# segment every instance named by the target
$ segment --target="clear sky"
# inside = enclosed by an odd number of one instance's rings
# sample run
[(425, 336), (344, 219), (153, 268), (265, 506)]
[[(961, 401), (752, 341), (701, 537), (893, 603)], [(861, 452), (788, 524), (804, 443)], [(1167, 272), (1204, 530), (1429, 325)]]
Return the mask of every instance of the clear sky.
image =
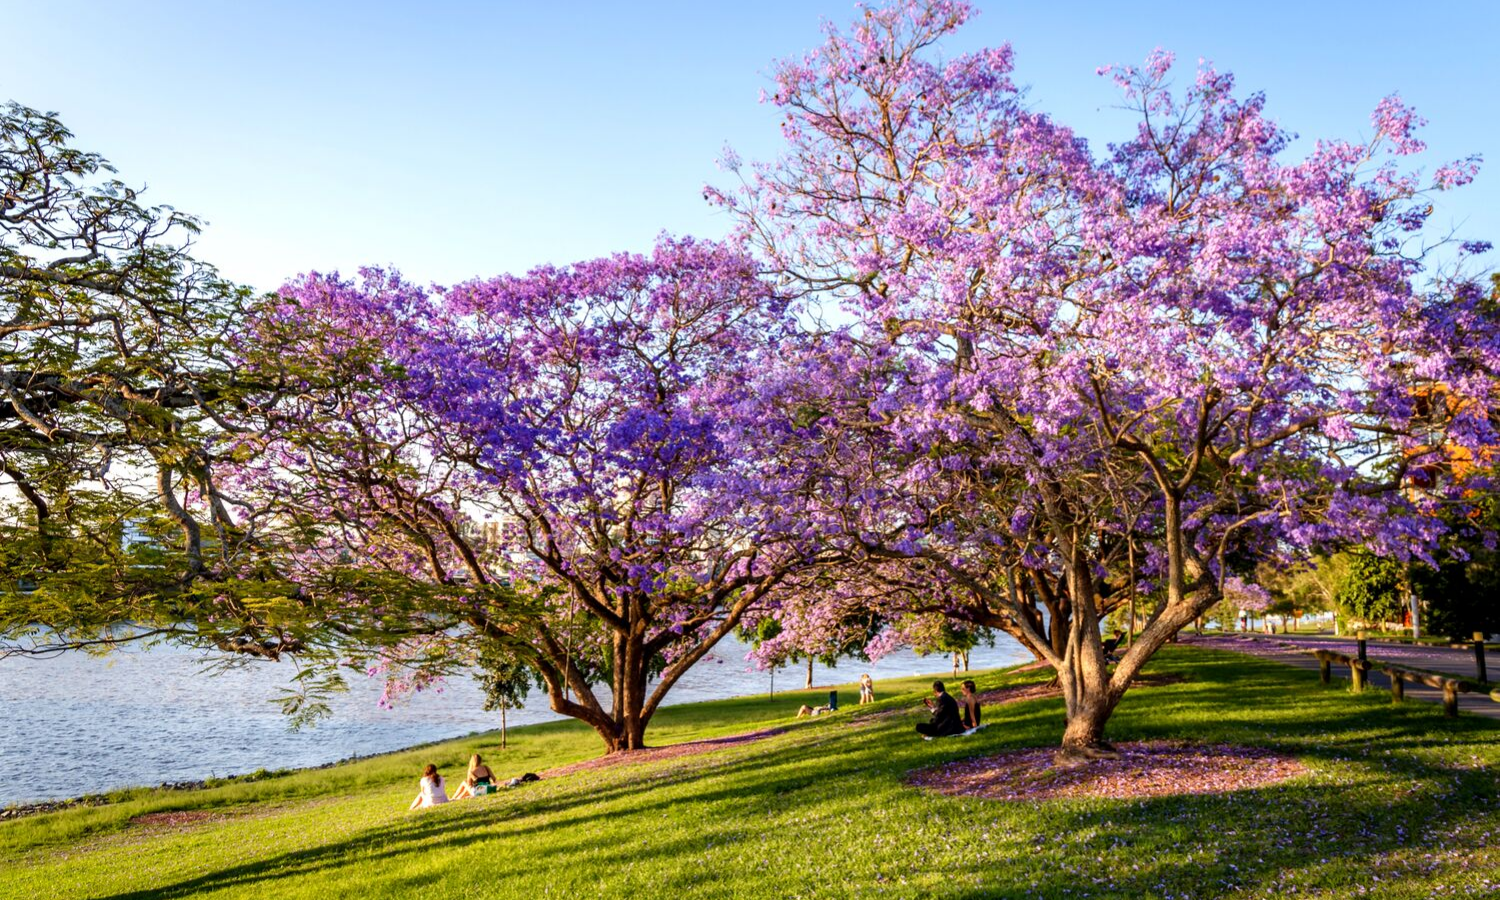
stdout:
[[(756, 101), (772, 60), (814, 47), (822, 17), (844, 23), (854, 15), (853, 3), (812, 0), (510, 3), (406, 2), (0, 2), (0, 97), (59, 112), (83, 147), (105, 153), (129, 183), (150, 185), (147, 198), (200, 215), (210, 223), (197, 252), (235, 279), (269, 290), (296, 272), (392, 263), (419, 281), (450, 282), (649, 246), (659, 230), (719, 237), (729, 223), (700, 198), (703, 183), (722, 179), (713, 162), (726, 142), (747, 159), (771, 158), (780, 147), (774, 114)], [(1370, 111), (1387, 92), (1398, 91), (1429, 120), (1427, 166), (1478, 151), (1490, 162), (1475, 184), (1442, 200), (1436, 220), (1471, 238), (1500, 240), (1500, 2), (1299, 0), (1256, 3), (977, 0), (981, 14), (944, 49), (949, 53), (1010, 41), (1032, 102), (1100, 144), (1128, 129), (1111, 84), (1093, 73), (1104, 62), (1137, 62), (1159, 45), (1190, 66), (1200, 55), (1235, 73), (1242, 88), (1265, 90), (1272, 115), (1305, 138), (1368, 136)]]

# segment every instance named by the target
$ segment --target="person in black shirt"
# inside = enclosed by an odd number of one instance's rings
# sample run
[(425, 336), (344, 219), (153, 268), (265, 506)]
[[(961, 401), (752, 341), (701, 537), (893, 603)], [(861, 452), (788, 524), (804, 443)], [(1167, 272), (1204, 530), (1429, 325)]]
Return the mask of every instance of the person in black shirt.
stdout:
[(1102, 643), (1102, 648), (1107, 662), (1118, 662), (1117, 654), (1119, 647), (1123, 640), (1125, 633), (1123, 629), (1116, 629), (1112, 637), (1104, 640)]
[(924, 703), (931, 711), (931, 719), (925, 723), (919, 723), (916, 727), (917, 732), (927, 737), (937, 737), (957, 735), (962, 733), (964, 729), (959, 716), (958, 704), (945, 690), (943, 682), (936, 680), (933, 684), (934, 697), (924, 699)]

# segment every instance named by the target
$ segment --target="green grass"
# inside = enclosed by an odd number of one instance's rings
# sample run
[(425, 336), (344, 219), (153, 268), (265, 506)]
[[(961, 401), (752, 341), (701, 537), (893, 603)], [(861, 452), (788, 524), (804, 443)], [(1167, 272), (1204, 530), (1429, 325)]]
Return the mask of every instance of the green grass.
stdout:
[[(1114, 740), (1187, 737), (1282, 748), (1305, 760), (1311, 774), (1275, 786), (1223, 795), (1024, 804), (934, 795), (903, 784), (906, 772), (952, 759), (1056, 742), (1061, 732), (1060, 701), (1045, 700), (988, 709), (989, 728), (970, 739), (924, 742), (913, 737), (921, 679), (881, 683), (880, 695), (907, 692), (880, 705), (913, 708), (910, 714), (851, 728), (852, 711), (794, 724), (790, 713), (823, 693), (790, 693), (664, 709), (648, 734), (653, 745), (787, 724), (781, 736), (702, 755), (581, 772), (435, 810), (407, 813), (421, 763), (436, 762), (456, 781), (465, 755), (479, 748), (503, 776), (597, 755), (598, 738), (570, 722), (513, 731), (511, 750), (495, 752), (492, 738), (469, 739), (348, 765), (188, 793), (138, 792), (119, 804), (44, 815), (0, 825), (0, 897), (243, 897), (252, 893), (280, 898), (471, 897), (984, 897), (1377, 897), (1494, 896), (1500, 892), (1500, 726), (1471, 717), (1444, 721), (1437, 706), (1321, 687), (1315, 675), (1246, 656), (1170, 647), (1151, 668), (1186, 675), (1186, 683), (1131, 692), (1110, 724)], [(142, 812), (198, 809), (223, 812), (223, 819), (172, 828), (130, 824)], [(980, 675), (980, 689), (1038, 679), (1038, 673)]]

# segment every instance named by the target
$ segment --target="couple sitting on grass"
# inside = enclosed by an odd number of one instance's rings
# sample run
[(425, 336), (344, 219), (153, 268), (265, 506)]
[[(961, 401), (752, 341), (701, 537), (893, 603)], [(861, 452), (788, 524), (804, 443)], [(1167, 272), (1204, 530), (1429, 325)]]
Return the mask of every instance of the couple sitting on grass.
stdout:
[(933, 698), (924, 698), (923, 702), (931, 711), (931, 719), (927, 722), (917, 724), (916, 731), (927, 739), (972, 733), (981, 727), (981, 708), (974, 682), (966, 679), (961, 685), (962, 693), (961, 700), (956, 700), (948, 694), (942, 681), (933, 682)]
[[(452, 800), (457, 800), (474, 797), (476, 793), (487, 793), (495, 783), (494, 774), (477, 753), (472, 755), (465, 780), (455, 790)], [(428, 764), (419, 783), (419, 793), (408, 809), (426, 808), (449, 802), (443, 777), (438, 773), (435, 765)]]

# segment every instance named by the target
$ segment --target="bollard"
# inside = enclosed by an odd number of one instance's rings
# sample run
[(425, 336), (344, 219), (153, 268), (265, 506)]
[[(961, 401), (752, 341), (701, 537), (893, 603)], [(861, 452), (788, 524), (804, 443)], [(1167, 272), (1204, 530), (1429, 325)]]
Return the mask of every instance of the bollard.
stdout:
[(1454, 681), (1444, 681), (1443, 686), (1443, 695), (1444, 713), (1446, 717), (1456, 717), (1458, 713), (1458, 683)]
[(828, 705), (830, 711), (838, 711), (838, 692), (835, 690), (829, 690)]
[(1326, 658), (1320, 658), (1320, 675), (1321, 683), (1326, 685), (1331, 683), (1331, 662)]
[(1399, 672), (1389, 671), (1388, 673), (1391, 679), (1391, 683), (1392, 703), (1398, 703), (1404, 701), (1404, 679)]
[(1485, 649), (1484, 643), (1485, 634), (1482, 632), (1473, 632), (1474, 645), (1474, 649), (1478, 679), (1482, 683), (1488, 683), (1486, 668)]
[(1351, 670), (1352, 692), (1359, 693), (1364, 690), (1366, 682), (1366, 665), (1363, 660), (1357, 660), (1350, 666)]

